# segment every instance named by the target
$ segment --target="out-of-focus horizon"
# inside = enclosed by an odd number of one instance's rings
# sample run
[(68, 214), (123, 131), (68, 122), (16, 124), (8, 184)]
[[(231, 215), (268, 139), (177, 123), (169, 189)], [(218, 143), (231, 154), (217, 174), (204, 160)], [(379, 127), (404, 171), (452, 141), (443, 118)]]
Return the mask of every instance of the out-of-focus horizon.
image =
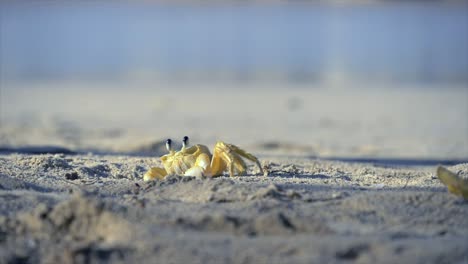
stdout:
[(90, 151), (159, 154), (164, 152), (164, 141), (168, 136), (178, 140), (187, 135), (192, 138), (191, 142), (212, 145), (217, 139), (237, 144), (257, 154), (305, 155), (327, 157), (464, 158), (468, 156), (468, 1), (354, 1), (349, 5), (338, 1), (302, 2), (211, 2), (185, 1), (174, 3), (156, 1), (38, 1), (2, 1), (0, 8), (0, 146), (15, 147), (35, 145), (57, 145), (80, 151)]
[(149, 1), (125, 2), (71, 2), (51, 1), (34, 3), (26, 2), (1, 2), (0, 74), (3, 84), (22, 82), (69, 80), (107, 81), (138, 80), (180, 82), (278, 82), (320, 85), (378, 83), (413, 84), (445, 84), (466, 86), (468, 82), (468, 19), (466, 1), (397, 2), (373, 1), (369, 4), (333, 4), (300, 2), (296, 3), (206, 3), (180, 2), (176, 4)]

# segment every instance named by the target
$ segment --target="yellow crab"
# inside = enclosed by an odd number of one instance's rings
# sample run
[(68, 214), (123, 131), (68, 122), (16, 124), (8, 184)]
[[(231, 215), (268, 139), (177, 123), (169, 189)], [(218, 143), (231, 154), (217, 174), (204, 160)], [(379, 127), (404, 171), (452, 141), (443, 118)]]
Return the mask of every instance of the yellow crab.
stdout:
[(242, 158), (248, 159), (257, 165), (261, 173), (263, 173), (259, 160), (256, 157), (234, 145), (225, 143), (221, 141), (216, 142), (212, 156), (207, 146), (198, 144), (188, 148), (188, 137), (184, 136), (182, 143), (182, 147), (180, 151), (176, 151), (172, 149), (172, 142), (170, 138), (166, 142), (166, 147), (169, 153), (161, 157), (164, 168), (154, 167), (150, 168), (145, 174), (143, 179), (146, 181), (157, 179), (162, 179), (168, 175), (180, 175), (202, 177), (214, 177), (219, 176), (228, 169), (231, 177), (236, 173), (239, 175), (245, 175), (247, 167), (246, 164)]

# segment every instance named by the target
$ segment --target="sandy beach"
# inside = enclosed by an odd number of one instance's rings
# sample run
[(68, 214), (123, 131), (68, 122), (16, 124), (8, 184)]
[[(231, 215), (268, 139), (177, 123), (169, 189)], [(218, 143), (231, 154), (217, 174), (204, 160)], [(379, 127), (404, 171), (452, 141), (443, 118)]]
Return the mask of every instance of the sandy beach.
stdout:
[[(268, 176), (222, 177), (211, 179), (198, 179), (191, 177), (171, 176), (162, 181), (142, 182), (141, 177), (147, 167), (159, 164), (154, 159), (124, 156), (66, 155), (15, 155), (1, 156), (1, 219), (1, 258), (8, 263), (95, 263), (102, 262), (183, 263), (336, 263), (354, 261), (358, 263), (463, 263), (467, 261), (468, 235), (468, 208), (466, 202), (448, 193), (435, 176), (432, 166), (404, 168), (304, 159), (269, 159), (263, 163), (268, 169)], [(453, 171), (468, 174), (468, 163), (449, 167)]]
[[(0, 263), (398, 263), (468, 263), (468, 202), (449, 193), (435, 175), (437, 164), (443, 164), (457, 174), (468, 175), (468, 156), (467, 89), (384, 89), (343, 91), (330, 89), (247, 89), (243, 91), (210, 87), (201, 89), (164, 89), (164, 85), (134, 85), (132, 89), (79, 87), (64, 90), (61, 85), (46, 85), (32, 89), (17, 87), (3, 90), (1, 100), (0, 167)], [(162, 181), (144, 182), (142, 176), (152, 166), (162, 166), (158, 156), (165, 154), (164, 141), (169, 136), (178, 141), (186, 134), (193, 144), (205, 144), (211, 148), (217, 140), (233, 143), (257, 156), (265, 170), (264, 176), (250, 163), (247, 176), (203, 179), (185, 176), (169, 176)]]
[[(22, 1), (0, 1), (0, 264), (76, 263), (239, 264), (326, 264), (330, 263), (468, 264), (468, 9), (466, 0), (436, 1), (107, 1)], [(171, 175), (152, 181), (143, 181), (147, 170), (163, 173), (160, 157), (168, 153), (167, 138), (172, 139), (173, 150), (181, 150), (183, 136), (189, 136), (189, 145), (202, 144), (212, 151), (219, 140), (234, 145), (259, 158), (258, 164), (247, 162), (247, 175), (230, 177), (227, 171), (213, 178)], [(217, 169), (210, 165), (209, 155), (200, 155), (208, 175)], [(236, 147), (225, 147), (224, 158), (236, 153)], [(186, 174), (185, 163), (171, 174)], [(201, 166), (190, 171), (201, 172)]]

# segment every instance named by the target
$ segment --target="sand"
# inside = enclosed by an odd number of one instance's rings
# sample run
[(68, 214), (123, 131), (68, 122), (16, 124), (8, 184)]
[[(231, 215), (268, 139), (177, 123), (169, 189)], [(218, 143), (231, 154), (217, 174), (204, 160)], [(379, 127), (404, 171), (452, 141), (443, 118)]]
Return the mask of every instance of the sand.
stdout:
[[(151, 158), (119, 156), (71, 155), (27, 155), (15, 154), (2, 156), (0, 160), (0, 223), (0, 257), (8, 263), (60, 262), (65, 263), (127, 262), (164, 263), (286, 263), (335, 263), (351, 261), (362, 263), (382, 262), (387, 263), (465, 263), (468, 258), (468, 203), (459, 198), (449, 194), (434, 175), (434, 166), (401, 168), (309, 159), (264, 159), (263, 164), (268, 170), (268, 175), (252, 175), (232, 178), (225, 176), (213, 179), (198, 179), (193, 177), (171, 176), (162, 181), (143, 182), (140, 177), (147, 167), (159, 163)], [(459, 173), (468, 173), (468, 164), (461, 164), (448, 168)]]
[[(181, 94), (157, 89), (151, 93), (117, 93), (110, 102), (102, 90), (87, 95), (61, 92), (56, 86), (46, 90), (53, 103), (43, 104), (44, 88), (29, 90), (27, 97), (20, 88), (3, 91), (0, 147), (0, 263), (351, 263), (468, 263), (468, 202), (447, 192), (434, 173), (439, 162), (460, 175), (468, 175), (467, 123), (463, 122), (467, 108), (464, 98), (466, 90), (421, 90), (351, 93), (335, 91), (271, 91), (259, 90), (236, 94), (229, 90), (216, 94), (209, 90)], [(161, 166), (158, 157), (164, 153), (164, 140), (169, 134), (178, 139), (187, 134), (196, 143), (211, 145), (217, 138), (236, 144), (257, 155), (266, 171), (265, 175), (260, 175), (253, 165), (249, 165), (249, 175), (241, 177), (222, 176), (211, 180), (172, 175), (161, 181), (143, 182), (142, 176), (150, 166)]]
[(197, 86), (156, 83), (117, 84), (113, 85), (89, 84), (48, 83), (41, 85), (15, 85), (2, 87), (0, 110), (1, 123), (0, 146), (54, 145), (82, 151), (122, 153), (133, 154), (142, 150), (148, 155), (159, 154), (147, 151), (150, 145), (162, 142), (169, 137), (178, 142), (185, 136), (190, 136), (192, 142), (213, 146), (217, 139), (237, 144), (257, 154), (272, 154), (303, 155), (323, 157), (354, 157), (430, 159), (468, 159), (468, 89), (464, 87), (385, 87), (380, 86), (339, 88), (290, 86), (278, 84), (250, 85), (203, 85)]

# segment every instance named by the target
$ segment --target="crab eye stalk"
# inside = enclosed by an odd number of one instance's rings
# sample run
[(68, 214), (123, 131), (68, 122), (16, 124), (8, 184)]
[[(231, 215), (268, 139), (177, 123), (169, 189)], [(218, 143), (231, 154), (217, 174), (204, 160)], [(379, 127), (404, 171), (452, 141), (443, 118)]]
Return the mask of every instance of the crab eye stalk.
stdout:
[(172, 149), (172, 140), (171, 139), (167, 139), (166, 142), (166, 148), (170, 153)]
[(189, 142), (189, 138), (188, 136), (184, 136), (184, 137), (182, 141), (182, 149), (184, 149), (188, 146)]

